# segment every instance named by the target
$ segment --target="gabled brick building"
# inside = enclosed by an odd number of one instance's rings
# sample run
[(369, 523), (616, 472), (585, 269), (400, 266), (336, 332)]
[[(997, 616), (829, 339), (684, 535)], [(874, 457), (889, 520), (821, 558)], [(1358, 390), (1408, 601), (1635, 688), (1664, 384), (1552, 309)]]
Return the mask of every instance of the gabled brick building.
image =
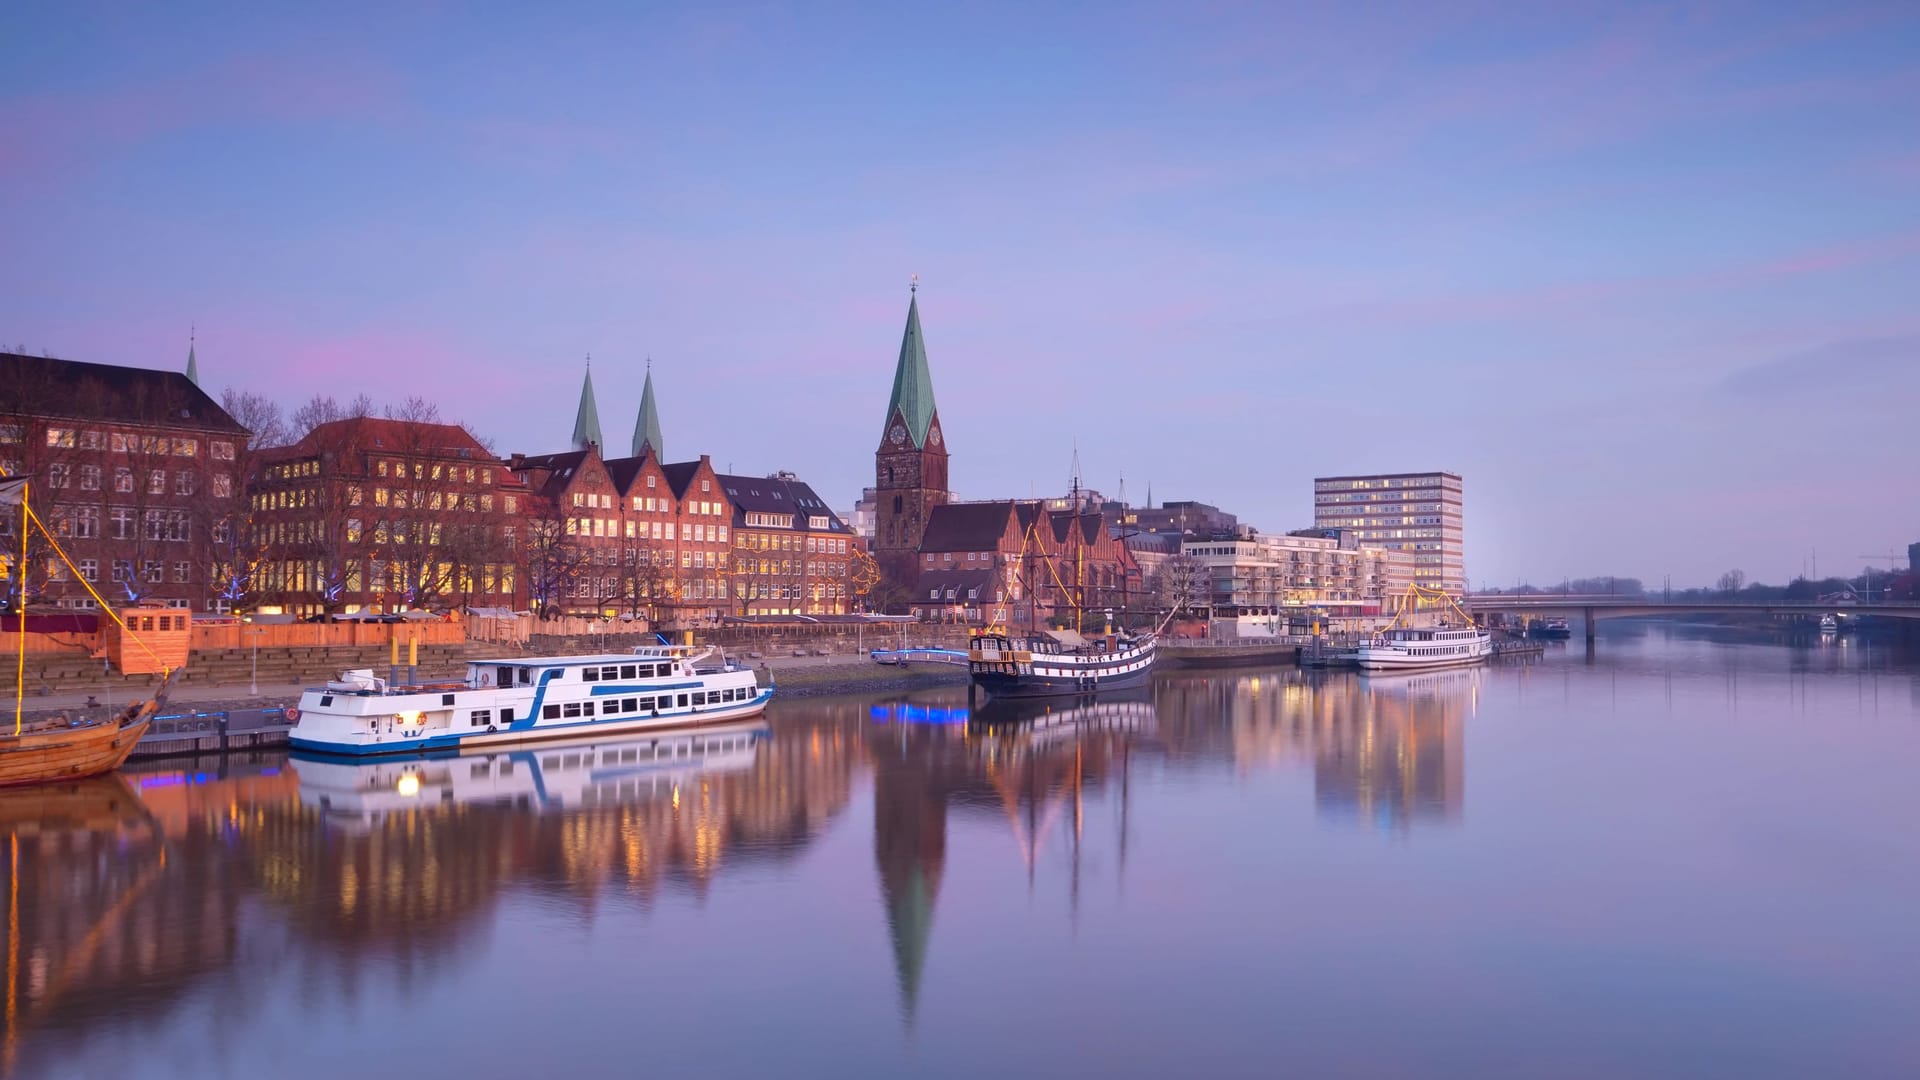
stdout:
[(1144, 585), (1138, 564), (1124, 542), (1113, 537), (1102, 513), (1047, 509), (1040, 501), (944, 503), (933, 510), (920, 544), (917, 585), (911, 596), (912, 610), (921, 617), (943, 621), (1024, 624), (1071, 618), (1076, 604), (1087, 618), (1109, 610), (1117, 613), (1142, 602)]

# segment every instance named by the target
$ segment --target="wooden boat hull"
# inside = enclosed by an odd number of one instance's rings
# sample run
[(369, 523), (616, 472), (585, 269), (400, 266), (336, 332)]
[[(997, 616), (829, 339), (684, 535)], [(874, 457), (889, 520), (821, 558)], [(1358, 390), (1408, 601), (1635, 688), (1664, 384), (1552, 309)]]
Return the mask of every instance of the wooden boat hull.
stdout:
[(78, 779), (112, 772), (123, 764), (150, 724), (152, 710), (143, 710), (143, 714), (128, 722), (119, 718), (78, 726), (24, 730), (20, 735), (0, 735), (0, 788)]

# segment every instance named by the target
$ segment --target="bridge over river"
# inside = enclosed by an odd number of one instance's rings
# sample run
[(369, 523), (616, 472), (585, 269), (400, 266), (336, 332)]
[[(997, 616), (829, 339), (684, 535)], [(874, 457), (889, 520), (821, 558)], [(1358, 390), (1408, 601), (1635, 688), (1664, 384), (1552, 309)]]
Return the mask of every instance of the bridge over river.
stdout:
[(1920, 602), (1845, 603), (1784, 603), (1743, 601), (1732, 599), (1721, 601), (1665, 601), (1657, 598), (1591, 594), (1516, 594), (1482, 593), (1467, 595), (1463, 606), (1476, 617), (1494, 614), (1536, 617), (1560, 617), (1581, 620), (1590, 639), (1597, 620), (1609, 618), (1719, 614), (1804, 617), (1816, 619), (1823, 615), (1878, 616), (1920, 620)]

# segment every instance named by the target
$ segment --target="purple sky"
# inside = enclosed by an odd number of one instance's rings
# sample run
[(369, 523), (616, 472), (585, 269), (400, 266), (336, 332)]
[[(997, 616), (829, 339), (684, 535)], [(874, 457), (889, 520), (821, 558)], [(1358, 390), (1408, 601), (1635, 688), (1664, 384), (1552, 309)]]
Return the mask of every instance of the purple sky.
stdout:
[(0, 343), (82, 360), (178, 366), (195, 323), (203, 383), (267, 391), (291, 405), (315, 392), (430, 397), (507, 452), (563, 449), (589, 351), (609, 441), (626, 444), (651, 353), (670, 457), (707, 453), (742, 473), (792, 468), (843, 507), (871, 474), (913, 272), (958, 492), (972, 498), (1063, 490), (1074, 440), (1095, 487), (1214, 502), (1269, 530), (1309, 524), (1315, 474), (1448, 468), (1466, 476), (1469, 572), (1476, 586), (1608, 572), (1704, 583), (1731, 566), (1772, 581), (1798, 573), (1812, 549), (1827, 573), (1920, 535), (1920, 8), (1913, 5), (1547, 6), (1421, 4), (1354, 17), (1316, 6), (768, 6), (636, 15), (631, 4), (515, 16), (444, 7), (283, 10), (10, 5), (0, 10)]

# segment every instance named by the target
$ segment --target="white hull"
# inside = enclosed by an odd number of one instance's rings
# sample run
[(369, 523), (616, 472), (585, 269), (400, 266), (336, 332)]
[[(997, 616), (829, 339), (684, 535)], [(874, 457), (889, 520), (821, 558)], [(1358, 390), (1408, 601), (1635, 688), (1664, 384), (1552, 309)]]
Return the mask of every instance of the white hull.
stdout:
[(1485, 662), (1489, 658), (1490, 652), (1449, 658), (1423, 658), (1384, 656), (1377, 657), (1361, 656), (1355, 662), (1362, 671), (1406, 671), (1433, 670), (1474, 665)]

